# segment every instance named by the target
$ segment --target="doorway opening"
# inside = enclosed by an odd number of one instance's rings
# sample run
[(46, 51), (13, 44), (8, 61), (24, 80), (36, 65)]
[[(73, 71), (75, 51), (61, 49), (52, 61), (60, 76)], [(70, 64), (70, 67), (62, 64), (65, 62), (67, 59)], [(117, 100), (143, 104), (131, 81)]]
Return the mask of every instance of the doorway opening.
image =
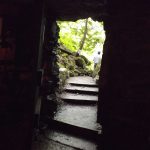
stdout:
[[(56, 21), (57, 25), (54, 25), (56, 29), (59, 34), (58, 43), (53, 52), (51, 53), (53, 62), (53, 74), (52, 78), (58, 79), (57, 85), (49, 82), (51, 89), (51, 94), (45, 97), (46, 101), (42, 108), (42, 113), (47, 117), (49, 128), (44, 135), (48, 139), (51, 141), (50, 144), (55, 145), (52, 149), (56, 149), (56, 147), (70, 148), (85, 149), (96, 149), (98, 136), (101, 131), (101, 127), (97, 123), (97, 114), (98, 92), (99, 73), (100, 69), (103, 51), (103, 46), (105, 39), (105, 32), (103, 26), (103, 22), (93, 21), (92, 18), (88, 18), (75, 21)], [(47, 146), (49, 145), (47, 142)]]
[[(98, 92), (99, 73), (100, 69), (103, 50), (103, 46), (105, 39), (105, 32), (103, 26), (103, 22), (94, 21), (91, 17), (73, 22), (69, 21), (56, 21), (59, 28), (59, 33), (58, 46), (56, 51), (57, 55), (57, 63), (59, 70), (59, 98), (60, 102), (57, 108), (56, 114), (54, 116), (54, 120), (57, 125), (60, 126), (59, 130), (60, 131), (56, 133), (57, 139), (53, 134), (50, 138), (70, 146), (79, 148), (84, 149), (92, 149), (92, 147), (96, 147), (95, 141), (97, 140), (98, 136), (98, 132), (101, 133), (101, 126), (97, 122), (97, 114)], [(78, 140), (78, 143), (74, 142), (77, 140), (74, 135), (83, 140)], [(63, 131), (63, 135), (59, 133)], [(89, 141), (84, 142), (85, 139)]]

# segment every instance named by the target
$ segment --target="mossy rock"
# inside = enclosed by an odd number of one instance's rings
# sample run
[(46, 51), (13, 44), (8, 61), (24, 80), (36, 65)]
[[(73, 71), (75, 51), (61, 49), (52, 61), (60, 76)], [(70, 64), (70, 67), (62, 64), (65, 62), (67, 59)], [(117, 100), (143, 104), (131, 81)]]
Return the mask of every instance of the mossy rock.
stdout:
[(90, 66), (91, 64), (91, 63), (85, 56), (81, 55), (77, 55), (76, 51), (71, 54), (64, 53), (63, 51), (58, 50), (57, 55), (58, 62), (57, 64), (59, 68), (66, 68), (67, 71), (62, 72), (61, 71), (59, 76), (60, 82), (60, 87), (62, 87), (65, 83), (66, 79), (69, 77), (84, 75), (89, 75), (90, 77), (93, 73), (92, 72), (87, 66)]
[(88, 61), (87, 65), (89, 66), (93, 63), (91, 61)]
[(76, 57), (76, 60), (75, 61), (77, 66), (83, 68), (87, 67), (86, 66), (86, 62), (85, 64), (84, 58), (83, 60), (81, 57)]
[(64, 53), (61, 55), (64, 59), (64, 57), (68, 57), (68, 54)]
[(77, 52), (72, 52), (73, 57), (74, 56), (77, 56)]
[(77, 67), (74, 71), (74, 72), (79, 74), (80, 72)]
[(59, 88), (61, 92), (63, 89), (63, 87), (65, 84), (66, 79), (69, 78), (69, 73), (67, 69), (66, 71), (61, 72), (63, 71), (59, 72)]
[(86, 75), (86, 70), (84, 69), (79, 67), (79, 69), (78, 67), (79, 75)]
[(93, 70), (88, 70), (87, 73), (87, 75), (92, 77), (93, 73)]
[(65, 66), (61, 63), (58, 62), (57, 64), (59, 68), (65, 68)]
[(70, 77), (74, 77), (75, 75), (74, 71), (69, 71), (69, 73)]
[(84, 59), (85, 63), (88, 64), (91, 62), (84, 56), (82, 55), (79, 56), (83, 59)]
[(73, 71), (74, 71), (76, 66), (75, 62), (73, 58), (68, 58), (69, 60), (68, 59), (68, 64), (66, 66), (67, 69)]
[(74, 65), (70, 65), (69, 64), (68, 69), (74, 71), (75, 70), (75, 66)]

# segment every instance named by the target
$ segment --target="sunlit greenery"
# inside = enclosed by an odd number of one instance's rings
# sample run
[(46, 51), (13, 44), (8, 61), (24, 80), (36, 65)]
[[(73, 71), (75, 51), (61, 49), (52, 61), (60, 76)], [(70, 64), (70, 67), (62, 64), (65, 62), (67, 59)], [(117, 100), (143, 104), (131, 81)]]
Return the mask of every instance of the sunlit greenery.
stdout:
[[(79, 50), (81, 41), (85, 32), (85, 19), (82, 19), (75, 22), (65, 21), (59, 21), (57, 22), (60, 28), (60, 32), (59, 34), (60, 38), (59, 39), (59, 43), (63, 45), (68, 49), (74, 52), (76, 52)], [(88, 18), (87, 29), (86, 37), (84, 43), (81, 53), (83, 55), (84, 55), (91, 60), (92, 60), (92, 57), (96, 51), (100, 51), (102, 50), (105, 38), (105, 33), (103, 28), (103, 24), (102, 22), (94, 21), (90, 18)]]

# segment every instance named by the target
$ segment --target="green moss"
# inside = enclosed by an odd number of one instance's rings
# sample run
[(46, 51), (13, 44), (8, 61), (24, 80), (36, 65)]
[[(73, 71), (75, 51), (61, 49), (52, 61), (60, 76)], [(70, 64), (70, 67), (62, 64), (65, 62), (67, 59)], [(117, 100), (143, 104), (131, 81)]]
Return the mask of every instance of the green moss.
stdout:
[(90, 63), (90, 62), (85, 56), (81, 55), (79, 56), (84, 60), (86, 64)]
[[(71, 55), (72, 54), (67, 54), (61, 51), (58, 51), (57, 56), (58, 62), (57, 64), (61, 71), (59, 75), (60, 83), (59, 81), (60, 87), (60, 89), (64, 85), (66, 80), (68, 77), (79, 76), (87, 75), (92, 76), (92, 71), (88, 68), (91, 68), (87, 66), (91, 65), (91, 63), (85, 56), (81, 55), (82, 56), (77, 56), (75, 52)], [(66, 70), (64, 71), (62, 71), (63, 69), (62, 70), (60, 69), (62, 68), (66, 68)]]
[(66, 79), (69, 78), (68, 70), (64, 71), (59, 72), (59, 88), (61, 92), (63, 89), (63, 87), (65, 84)]
[(86, 66), (86, 64), (83, 58), (79, 57), (76, 57), (75, 60), (77, 66), (83, 68), (87, 67)]

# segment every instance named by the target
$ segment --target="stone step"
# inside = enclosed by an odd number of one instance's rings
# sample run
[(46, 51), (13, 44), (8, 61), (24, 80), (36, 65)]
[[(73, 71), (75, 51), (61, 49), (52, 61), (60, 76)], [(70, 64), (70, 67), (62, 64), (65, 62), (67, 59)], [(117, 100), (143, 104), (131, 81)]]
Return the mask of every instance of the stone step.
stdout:
[(66, 83), (71, 84), (77, 85), (90, 86), (94, 86), (95, 87), (96, 86), (97, 87), (96, 81), (91, 77), (87, 76), (79, 76), (77, 77), (71, 77), (68, 79), (67, 79)]
[(38, 139), (34, 140), (32, 143), (32, 150), (80, 150), (79, 148), (75, 148), (72, 146), (68, 145), (64, 143), (61, 143), (57, 141), (53, 140), (53, 138), (50, 139), (48, 135), (49, 134), (47, 134), (43, 136), (43, 134), (41, 135), (42, 134), (38, 135)]
[(101, 128), (102, 127), (97, 124), (97, 104), (96, 106), (98, 99), (98, 87), (95, 81), (92, 77), (82, 76), (80, 77), (72, 77), (67, 80), (64, 88), (65, 92), (60, 95), (60, 97), (63, 101), (63, 102), (59, 107), (53, 119), (47, 119), (48, 123), (49, 123), (50, 129), (46, 136), (53, 141), (82, 150), (97, 150), (97, 142), (100, 142), (101, 136)]
[(97, 131), (97, 106), (95, 105), (80, 105), (70, 104), (64, 103), (57, 112), (54, 117), (54, 120), (68, 124), (79, 127), (91, 130), (95, 131), (93, 132)]
[(73, 103), (84, 104), (88, 104), (97, 103), (98, 99), (98, 96), (94, 95), (81, 94), (71, 93), (65, 92), (61, 94), (60, 97), (62, 100), (68, 102)]
[(65, 84), (64, 90), (68, 92), (77, 93), (84, 93), (87, 94), (85, 93), (90, 94), (98, 94), (98, 88), (96, 87), (91, 87), (79, 86), (67, 84), (66, 86)]
[(75, 126), (75, 125), (60, 121), (56, 120), (49, 119), (48, 122), (49, 126), (50, 124), (51, 129), (56, 130), (67, 133), (68, 134), (70, 134), (81, 137), (85, 139), (92, 140), (96, 141), (97, 140), (99, 135), (101, 135), (101, 129), (97, 130), (93, 130), (89, 129), (79, 126)]
[(48, 130), (50, 131), (46, 133), (46, 137), (47, 137), (53, 141), (57, 142), (61, 144), (63, 144), (67, 146), (67, 145), (72, 147), (78, 150), (97, 150), (97, 146), (96, 142), (91, 140), (85, 139), (83, 137), (77, 136), (70, 134), (62, 132), (58, 130)]
[(68, 83), (68, 84), (76, 86), (80, 86), (91, 87), (98, 87), (98, 85), (97, 84), (93, 84), (81, 83)]

